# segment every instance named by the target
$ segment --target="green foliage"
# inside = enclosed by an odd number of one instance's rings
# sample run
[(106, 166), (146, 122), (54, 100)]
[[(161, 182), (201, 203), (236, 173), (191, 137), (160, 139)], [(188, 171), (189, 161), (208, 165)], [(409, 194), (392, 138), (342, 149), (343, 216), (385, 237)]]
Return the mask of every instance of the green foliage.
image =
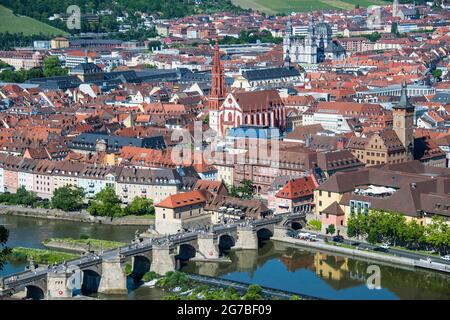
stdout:
[(329, 225), (326, 229), (326, 233), (332, 235), (336, 232), (336, 230), (334, 224)]
[(125, 265), (125, 272), (126, 276), (128, 276), (132, 274), (132, 266), (130, 262), (127, 262)]
[(43, 64), (43, 73), (44, 77), (63, 76), (68, 74), (68, 69), (62, 67), (62, 64), (58, 57), (54, 56), (51, 56), (44, 59)]
[(79, 187), (71, 185), (67, 185), (56, 189), (54, 191), (51, 203), (54, 208), (60, 209), (64, 211), (74, 211), (78, 210), (82, 208), (84, 199), (85, 193), (83, 189)]
[(442, 70), (440, 69), (436, 69), (432, 71), (432, 74), (435, 79), (441, 79), (442, 75)]
[(262, 289), (259, 285), (253, 284), (249, 286), (246, 293), (243, 297), (244, 300), (262, 300)]
[(14, 194), (10, 193), (6, 193), (0, 194), (0, 203), (5, 203), (11, 205), (18, 205), (33, 206), (37, 204), (40, 200), (36, 195), (34, 192), (28, 191), (23, 187), (19, 187), (16, 193)]
[(116, 195), (115, 191), (111, 186), (107, 186), (95, 195), (89, 206), (87, 210), (91, 214), (95, 216), (100, 216), (119, 217), (123, 216), (123, 211), (121, 207), (121, 202), (117, 195)]
[(301, 300), (299, 296), (297, 295), (292, 295), (290, 299), (291, 300)]
[(172, 289), (176, 287), (181, 287), (186, 286), (191, 282), (185, 273), (171, 271), (166, 273), (165, 277), (160, 278), (156, 284), (157, 286), (166, 289)]
[(209, 125), (209, 114), (207, 114), (203, 120), (203, 124), (208, 125)]
[(366, 35), (361, 35), (366, 38), (372, 42), (376, 42), (377, 41), (381, 38), (381, 34), (380, 34), (377, 32), (373, 32), (372, 34)]
[[(245, 44), (252, 43), (256, 43), (259, 41), (262, 43), (273, 43), (278, 44), (282, 42), (282, 38), (277, 38), (272, 36), (271, 32), (267, 30), (260, 31), (254, 30), (244, 30), (240, 32), (239, 38), (237, 38), (230, 36), (226, 36), (218, 41), (222, 45)], [(211, 40), (211, 44), (215, 43), (215, 40)]]
[(251, 180), (244, 179), (239, 186), (232, 186), (229, 188), (229, 192), (230, 196), (235, 197), (236, 197), (247, 200), (252, 199), (254, 196), (254, 192), (252, 182)]
[[(131, 25), (134, 30), (145, 32), (143, 28), (138, 30), (138, 25), (142, 23), (142, 19), (134, 14), (136, 11), (159, 15), (162, 18), (167, 18), (182, 17), (202, 13), (209, 13), (228, 10), (236, 12), (240, 11), (237, 7), (232, 4), (230, 0), (203, 0), (202, 4), (196, 5), (190, 0), (167, 0), (163, 1), (155, 0), (118, 0), (113, 2), (105, 0), (17, 0), (13, 1), (7, 0), (0, 0), (0, 3), (11, 9), (17, 14), (25, 15), (49, 24), (55, 27), (72, 33), (87, 32), (117, 32), (119, 28), (116, 18), (128, 13), (127, 23)], [(69, 30), (64, 22), (57, 19), (50, 22), (47, 18), (56, 13), (65, 13), (67, 8), (71, 5), (76, 5), (80, 7), (82, 13), (90, 13), (105, 9), (110, 9), (113, 11), (111, 15), (103, 16), (99, 16), (99, 20), (95, 22), (82, 21), (80, 30)]]
[(9, 255), (10, 255), (11, 251), (6, 245), (9, 235), (9, 230), (4, 227), (3, 225), (0, 225), (0, 272), (3, 268), (4, 263)]
[(428, 249), (431, 248), (441, 253), (449, 252), (450, 248), (450, 228), (444, 219), (433, 215), (432, 222), (424, 226), (413, 220), (409, 221), (400, 213), (371, 210), (367, 216), (362, 214), (354, 214), (349, 217), (347, 224), (347, 233), (349, 237), (360, 237), (364, 238), (371, 243), (378, 243), (387, 242), (397, 246), (401, 246), (418, 250), (422, 248)]
[(31, 68), (33, 69), (26, 70), (22, 69), (17, 71), (8, 70), (4, 70), (4, 71), (0, 73), (0, 80), (4, 82), (21, 83), (22, 83), (30, 79), (43, 77), (43, 73), (41, 68)]
[(150, 199), (142, 197), (135, 197), (130, 204), (129, 203), (123, 212), (127, 215), (139, 215), (137, 216), (146, 215), (154, 215), (155, 211), (155, 210), (152, 199)]
[(309, 220), (307, 224), (307, 228), (311, 230), (318, 231), (320, 231), (322, 228), (322, 222), (319, 220)]
[(160, 276), (155, 272), (151, 271), (146, 273), (145, 273), (142, 279), (145, 282), (152, 281), (152, 280), (160, 278)]
[(67, 253), (55, 251), (38, 249), (25, 248), (21, 247), (15, 247), (12, 251), (8, 258), (10, 261), (17, 262), (24, 262), (30, 260), (31, 257), (35, 263), (41, 264), (46, 264), (61, 263), (68, 260), (74, 259), (78, 257), (78, 255)]
[(67, 238), (49, 238), (42, 243), (47, 244), (51, 242), (55, 242), (63, 244), (80, 245), (86, 246), (90, 245), (92, 250), (98, 250), (113, 249), (125, 246), (127, 244), (122, 242), (103, 240), (97, 239), (93, 239), (88, 237), (88, 238), (79, 239)]

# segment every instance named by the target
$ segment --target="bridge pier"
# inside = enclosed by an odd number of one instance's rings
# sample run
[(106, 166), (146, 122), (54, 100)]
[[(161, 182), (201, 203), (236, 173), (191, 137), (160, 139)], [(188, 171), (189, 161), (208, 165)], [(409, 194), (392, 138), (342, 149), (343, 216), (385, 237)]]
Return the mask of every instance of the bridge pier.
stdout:
[(65, 271), (55, 272), (49, 272), (47, 275), (47, 288), (46, 299), (55, 299), (68, 298), (73, 297), (73, 292), (72, 288), (68, 285), (69, 283), (68, 279), (73, 275)]
[(170, 250), (170, 246), (166, 245), (159, 246), (153, 245), (152, 254), (151, 271), (155, 272), (160, 275), (165, 275), (167, 272), (176, 270), (175, 259), (174, 254)]
[(236, 249), (251, 249), (253, 250), (258, 249), (258, 239), (256, 231), (252, 226), (246, 226), (244, 227), (237, 227), (237, 240), (235, 246)]
[(284, 226), (274, 226), (274, 230), (273, 237), (278, 238), (284, 238), (288, 236), (288, 234), (289, 228)]
[(198, 242), (198, 249), (196, 253), (196, 257), (194, 258), (203, 259), (217, 259), (219, 258), (219, 254), (218, 237), (212, 233), (207, 233), (209, 234), (202, 234), (198, 235), (197, 244)]
[(119, 256), (110, 259), (102, 261), (102, 274), (98, 290), (99, 293), (110, 294), (128, 294), (127, 285), (127, 279), (124, 268), (122, 264)]

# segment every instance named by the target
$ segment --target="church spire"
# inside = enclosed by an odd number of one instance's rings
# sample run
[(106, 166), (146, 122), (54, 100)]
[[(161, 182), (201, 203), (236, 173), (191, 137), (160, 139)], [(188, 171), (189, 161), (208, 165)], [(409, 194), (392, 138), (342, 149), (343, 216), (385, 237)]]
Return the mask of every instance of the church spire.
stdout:
[(407, 87), (406, 78), (404, 78), (402, 84), (401, 94), (399, 102), (396, 107), (398, 109), (410, 109), (415, 107), (409, 102), (407, 94)]
[(217, 34), (213, 58), (212, 73), (212, 86), (208, 104), (210, 110), (218, 110), (225, 98), (226, 93), (225, 88), (225, 80), (224, 69), (223, 65), (221, 61), (221, 57), (219, 45), (219, 39)]

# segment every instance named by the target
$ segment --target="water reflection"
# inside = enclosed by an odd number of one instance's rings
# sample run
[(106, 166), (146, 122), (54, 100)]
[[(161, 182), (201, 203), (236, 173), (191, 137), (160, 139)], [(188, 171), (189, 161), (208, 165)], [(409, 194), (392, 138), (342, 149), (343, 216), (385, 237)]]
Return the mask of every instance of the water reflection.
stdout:
[[(352, 258), (343, 256), (337, 256), (331, 253), (303, 249), (278, 242), (269, 242), (258, 250), (250, 250), (232, 251), (230, 255), (233, 262), (221, 264), (190, 262), (183, 267), (183, 271), (218, 277), (250, 283), (257, 283), (269, 287), (330, 299), (450, 299), (450, 276), (443, 274), (415, 269), (382, 265)], [(369, 289), (366, 282), (372, 273), (368, 271), (368, 267), (374, 264), (379, 265), (381, 273), (381, 290)]]

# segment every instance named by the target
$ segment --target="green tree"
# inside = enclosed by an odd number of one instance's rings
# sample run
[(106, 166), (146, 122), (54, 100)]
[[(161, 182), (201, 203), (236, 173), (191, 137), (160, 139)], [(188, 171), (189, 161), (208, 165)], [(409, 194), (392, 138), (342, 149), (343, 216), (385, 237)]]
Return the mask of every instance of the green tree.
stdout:
[(327, 234), (333, 235), (336, 231), (334, 224), (330, 224), (327, 228), (326, 230)]
[(244, 300), (262, 300), (262, 289), (259, 285), (253, 284), (249, 286), (246, 293), (243, 297)]
[(78, 210), (82, 208), (84, 199), (85, 193), (83, 189), (79, 187), (71, 185), (68, 185), (55, 189), (51, 201), (51, 205), (55, 208), (60, 209), (66, 211), (73, 211)]
[(441, 79), (442, 75), (442, 70), (440, 69), (436, 69), (432, 71), (432, 74), (435, 79)]
[(450, 228), (446, 222), (442, 217), (433, 216), (431, 223), (428, 224), (425, 229), (425, 238), (426, 242), (430, 245), (437, 251), (443, 254), (449, 252), (450, 248)]
[(43, 71), (44, 77), (62, 76), (67, 75), (68, 71), (66, 68), (62, 68), (61, 62), (58, 57), (54, 56), (50, 56), (50, 57), (45, 58), (43, 62)]
[(6, 243), (8, 239), (9, 235), (9, 231), (2, 225), (0, 227), (0, 270), (2, 270), (5, 262), (7, 258), (11, 252), (10, 248), (6, 247)]
[(130, 204), (129, 203), (125, 209), (125, 214), (128, 215), (151, 215), (155, 213), (155, 209), (153, 204), (153, 200), (151, 199), (140, 197), (135, 197)]
[(121, 207), (121, 202), (117, 195), (116, 195), (115, 191), (111, 186), (107, 186), (95, 195), (89, 206), (87, 210), (91, 214), (95, 216), (100, 216), (119, 217), (123, 215), (123, 211)]

